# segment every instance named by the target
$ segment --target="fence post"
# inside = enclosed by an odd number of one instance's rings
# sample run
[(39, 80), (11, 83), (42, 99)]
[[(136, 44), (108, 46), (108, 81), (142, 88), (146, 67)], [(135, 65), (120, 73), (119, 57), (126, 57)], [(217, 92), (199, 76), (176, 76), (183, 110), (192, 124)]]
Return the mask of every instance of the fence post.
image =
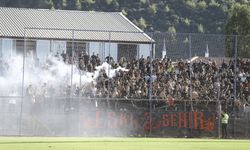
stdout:
[(190, 95), (190, 99), (191, 111), (193, 112), (194, 111), (193, 107), (193, 103), (192, 99), (193, 101), (192, 94), (192, 48), (191, 37), (191, 33), (189, 33), (189, 72), (190, 86), (189, 84), (190, 91), (189, 89)]
[(218, 138), (221, 138), (221, 104), (220, 100), (221, 92), (221, 82), (220, 84), (221, 76), (221, 75), (218, 71), (217, 76), (218, 87), (217, 100), (217, 110), (218, 114), (217, 112), (218, 118)]
[(110, 53), (111, 45), (111, 31), (108, 32), (109, 36), (108, 34), (109, 39), (108, 52), (108, 65), (109, 63), (108, 71), (108, 88), (107, 103), (109, 110), (111, 106), (110, 103), (110, 83), (111, 85), (110, 80), (110, 70), (112, 66), (111, 65), (111, 57)]
[(70, 98), (71, 96), (70, 100), (71, 102), (73, 95), (73, 74), (74, 60), (74, 54), (75, 56), (74, 49), (74, 30), (72, 30), (72, 45), (71, 54), (72, 52), (71, 56), (72, 54), (71, 61), (72, 61), (71, 64), (71, 84), (70, 87), (71, 85)]
[[(77, 127), (77, 133), (79, 137), (81, 134), (81, 123), (80, 119), (81, 121), (80, 113), (81, 115), (80, 111), (81, 113), (80, 107), (81, 109), (80, 98), (80, 90), (79, 93), (74, 97), (76, 97), (75, 100), (78, 101), (74, 103), (75, 110), (76, 108), (77, 110), (77, 116), (78, 114), (77, 119), (78, 124)], [(81, 89), (82, 83), (82, 79), (81, 74), (82, 76), (82, 70), (80, 68), (81, 63), (80, 65), (80, 63), (79, 50), (76, 56), (77, 61), (75, 62), (79, 64), (74, 64), (78, 67), (79, 79), (79, 87), (78, 91), (79, 90)], [(75, 38), (75, 31), (73, 28), (72, 33), (72, 37), (74, 41)], [(77, 107), (76, 105), (77, 103)]]
[(23, 63), (22, 78), (22, 82), (21, 93), (22, 91), (21, 96), (22, 96), (21, 99), (20, 113), (19, 120), (19, 136), (21, 136), (22, 132), (22, 122), (23, 112), (23, 108), (24, 94), (25, 96), (24, 91), (24, 85), (25, 69), (25, 63), (26, 47), (26, 28), (24, 28), (24, 42), (23, 57)]
[(249, 116), (250, 118), (250, 113), (248, 111), (247, 116), (247, 128), (248, 126), (247, 135), (248, 139), (250, 136), (250, 121), (248, 120), (250, 120)]
[(190, 131), (190, 135), (188, 135), (192, 137), (193, 135), (193, 120), (194, 122), (193, 115), (194, 110), (193, 107), (193, 102), (192, 87), (192, 42), (191, 44), (192, 40), (191, 33), (189, 33), (189, 81), (190, 79), (189, 87), (190, 103), (190, 110), (189, 110), (191, 114), (190, 122), (191, 120), (190, 126), (191, 124)]
[(236, 85), (237, 79), (237, 56), (238, 48), (237, 50), (238, 38), (236, 34), (235, 39), (235, 45), (234, 50), (235, 48), (234, 61), (234, 103), (236, 101), (237, 97)]
[[(234, 58), (234, 85), (233, 89), (234, 93), (234, 98), (233, 103), (234, 105), (237, 99), (237, 93), (236, 89), (237, 91), (236, 87), (237, 89), (236, 83), (237, 85), (237, 56), (238, 48), (237, 50), (238, 44), (238, 37), (239, 36), (235, 35), (235, 42), (234, 47), (235, 45), (234, 50), (235, 51)], [(233, 106), (233, 112), (234, 116), (233, 121), (233, 137), (235, 137), (235, 127), (236, 121), (235, 123), (236, 119), (236, 114), (235, 107), (233, 104), (232, 108)]]
[(221, 104), (218, 98), (217, 102), (218, 100), (218, 115), (217, 113), (218, 117), (218, 138), (221, 138)]
[(152, 136), (152, 91), (153, 91), (152, 89), (153, 85), (152, 87), (153, 82), (152, 78), (153, 64), (152, 66), (153, 56), (153, 40), (152, 42), (153, 33), (151, 33), (151, 43), (149, 47), (150, 47), (150, 75), (149, 90), (149, 118), (150, 116), (149, 121), (149, 125), (150, 127), (149, 132), (149, 136)]
[(245, 126), (245, 136), (247, 139), (248, 135), (248, 127), (249, 129), (248, 121), (248, 113), (244, 112), (244, 116)]

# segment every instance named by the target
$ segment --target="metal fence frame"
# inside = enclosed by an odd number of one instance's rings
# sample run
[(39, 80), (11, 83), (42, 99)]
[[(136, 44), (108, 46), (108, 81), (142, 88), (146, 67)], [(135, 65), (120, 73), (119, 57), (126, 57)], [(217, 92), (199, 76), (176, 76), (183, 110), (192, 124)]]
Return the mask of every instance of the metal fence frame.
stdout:
[[(39, 30), (65, 30), (70, 31), (72, 32), (72, 36), (70, 41), (72, 42), (72, 46), (71, 51), (72, 49), (72, 55), (74, 55), (74, 47), (75, 35), (75, 31), (93, 31), (91, 30), (84, 30), (66, 29), (62, 29), (40, 28), (25, 28), (24, 31), (24, 39), (23, 64), (22, 83), (22, 87), (21, 96), (18, 98), (21, 98), (21, 104), (19, 120), (19, 135), (23, 135), (22, 132), (23, 107), (23, 103), (25, 95), (25, 63), (26, 55), (25, 57), (26, 51), (26, 42), (29, 38), (27, 35), (27, 31), (30, 30), (34, 29)], [(150, 53), (150, 78), (151, 78), (153, 74), (153, 70), (152, 61), (155, 57), (155, 41), (152, 40), (151, 42), (149, 45)], [(146, 102), (148, 100), (150, 104), (149, 108), (150, 116), (150, 125), (152, 122), (152, 114), (153, 110), (152, 101), (153, 101), (152, 94), (152, 88), (153, 84), (151, 79), (150, 81), (149, 88), (149, 95), (147, 100), (146, 98)], [(189, 36), (188, 37), (189, 61), (190, 61), (189, 66), (189, 70), (193, 70), (192, 69), (192, 62), (191, 60), (193, 55), (192, 52), (192, 36), (196, 34), (189, 33), (185, 35)], [(189, 100), (185, 100), (185, 104), (189, 101), (191, 105), (191, 109), (190, 107), (191, 112), (194, 112), (192, 94), (192, 76), (191, 71), (189, 71), (190, 82), (189, 85)], [(234, 67), (237, 68), (238, 48), (238, 40), (237, 42), (238, 37), (236, 34), (235, 38), (235, 42), (233, 43), (234, 47)], [(238, 100), (237, 99), (237, 89), (236, 91), (237, 73), (235, 68), (234, 71), (234, 83), (233, 87), (234, 97), (234, 101)], [(70, 79), (71, 85), (70, 95), (70, 99), (74, 99), (73, 94), (73, 62), (71, 65), (71, 75)], [(108, 48), (109, 54), (108, 56), (110, 56), (110, 51), (111, 37), (113, 32), (121, 32), (119, 31), (104, 31), (100, 30), (100, 32), (107, 32), (109, 35), (109, 40), (105, 42), (109, 44)], [(221, 101), (219, 100), (220, 96), (220, 93), (218, 93), (218, 98), (215, 100), (217, 104), (217, 113), (220, 114), (221, 112)], [(221, 137), (220, 132), (220, 122), (219, 120), (218, 123), (218, 130), (217, 128), (218, 137)], [(149, 36), (152, 39), (154, 38), (155, 34), (156, 33), (150, 33)], [(112, 100), (112, 99), (108, 93), (108, 97), (106, 97), (107, 101)], [(150, 128), (149, 136), (153, 135), (152, 134), (152, 128)], [(141, 32), (127, 32), (130, 33), (143, 33)], [(218, 119), (221, 120), (220, 115), (218, 115)], [(108, 85), (108, 90), (110, 90), (109, 87), (111, 85)], [(6, 96), (1, 96), (2, 99)], [(234, 121), (238, 118), (233, 118)], [(185, 106), (185, 111), (186, 109), (186, 104)], [(193, 123), (192, 126), (194, 126)]]

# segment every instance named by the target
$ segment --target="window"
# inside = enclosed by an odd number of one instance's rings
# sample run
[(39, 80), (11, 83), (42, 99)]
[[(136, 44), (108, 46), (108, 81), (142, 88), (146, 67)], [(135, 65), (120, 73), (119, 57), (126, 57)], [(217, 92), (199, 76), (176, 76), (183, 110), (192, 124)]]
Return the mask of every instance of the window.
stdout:
[(46, 61), (47, 58), (50, 53), (50, 41), (48, 40), (37, 40), (36, 49), (37, 53), (37, 57), (39, 61), (40, 62), (42, 63)]
[(7, 59), (13, 56), (13, 54), (15, 51), (13, 49), (13, 40), (11, 39), (3, 39), (2, 42), (2, 54), (3, 58), (6, 58)]

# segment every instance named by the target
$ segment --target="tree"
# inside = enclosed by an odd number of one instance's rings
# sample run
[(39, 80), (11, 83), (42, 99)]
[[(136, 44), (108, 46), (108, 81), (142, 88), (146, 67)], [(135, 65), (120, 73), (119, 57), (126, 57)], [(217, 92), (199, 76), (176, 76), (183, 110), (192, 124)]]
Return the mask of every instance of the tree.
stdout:
[(65, 9), (66, 7), (66, 0), (53, 0), (54, 6), (56, 9)]
[(16, 7), (20, 7), (22, 2), (20, 1), (22, 0), (0, 0), (0, 6)]
[(49, 9), (54, 9), (54, 4), (52, 0), (46, 0), (45, 3), (46, 7)]
[(138, 22), (139, 29), (140, 27), (143, 31), (147, 26), (145, 19), (142, 17), (141, 17)]
[(214, 0), (211, 0), (209, 4), (210, 7), (219, 7), (221, 5), (219, 3)]
[(115, 11), (118, 11), (119, 7), (119, 2), (117, 0), (113, 0), (111, 3), (112, 6)]
[[(250, 7), (247, 5), (243, 5), (237, 4), (233, 6), (229, 13), (229, 17), (225, 30), (227, 35), (240, 35), (238, 36), (237, 37), (237, 42), (238, 56), (241, 57), (246, 57), (250, 58), (250, 37), (249, 39), (250, 31)], [(235, 47), (236, 38), (231, 36), (227, 36), (226, 39), (226, 48), (228, 56), (232, 56), (234, 55), (233, 51), (235, 51), (234, 47)]]
[(71, 10), (80, 10), (81, 9), (81, 5), (80, 0), (67, 0), (66, 5), (66, 9)]
[(172, 26), (168, 28), (167, 32), (172, 34), (176, 34), (176, 30), (174, 26)]
[(49, 9), (53, 7), (53, 1), (51, 0), (0, 0), (0, 6), (11, 7), (18, 7), (33, 8), (49, 8)]
[(186, 5), (190, 6), (191, 8), (195, 8), (196, 7), (196, 3), (192, 0), (188, 0), (187, 2), (186, 0)]
[(142, 4), (146, 4), (150, 2), (147, 0), (140, 0), (141, 5)]
[(155, 13), (156, 15), (157, 9), (157, 5), (155, 4), (151, 4), (148, 9), (149, 12), (154, 15)]
[[(165, 32), (170, 26), (174, 26), (177, 32), (198, 32), (198, 24), (202, 24), (203, 28), (203, 33), (225, 33), (225, 28), (226, 24), (225, 21), (227, 18), (228, 12), (236, 3), (248, 5), (250, 6), (249, 0), (228, 0), (0, 0), (0, 7), (13, 7), (24, 8), (61, 9), (77, 10), (94, 11), (115, 11), (122, 12), (131, 20), (136, 20), (137, 23), (140, 17), (144, 18), (147, 26), (144, 31), (148, 31), (154, 29), (154, 31), (160, 31)], [(200, 27), (199, 31), (202, 31), (201, 25)]]
[(202, 9), (206, 9), (207, 5), (205, 1), (204, 0), (200, 0), (202, 1), (199, 1), (197, 5), (198, 7), (198, 8)]
[(94, 4), (95, 2), (95, 0), (83, 0), (83, 2), (90, 4)]
[(109, 5), (111, 4), (113, 0), (105, 0), (106, 4)]
[(166, 5), (164, 10), (165, 12), (169, 12), (170, 10), (169, 6), (167, 5)]
[(187, 18), (186, 17), (183, 21), (183, 22), (186, 26), (190, 26), (191, 20)]
[(200, 33), (204, 33), (204, 29), (202, 24), (199, 24), (197, 28), (198, 32)]

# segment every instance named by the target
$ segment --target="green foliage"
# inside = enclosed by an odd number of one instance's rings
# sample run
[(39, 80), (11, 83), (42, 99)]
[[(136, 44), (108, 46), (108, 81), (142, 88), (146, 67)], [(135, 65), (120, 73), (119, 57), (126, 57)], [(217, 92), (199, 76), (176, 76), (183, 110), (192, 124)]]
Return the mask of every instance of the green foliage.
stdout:
[(116, 9), (116, 12), (119, 7), (119, 4), (117, 0), (113, 0), (111, 3), (115, 11)]
[(143, 30), (147, 27), (145, 19), (143, 17), (139, 17), (141, 18), (138, 20), (138, 26)]
[(52, 0), (47, 0), (46, 3), (47, 7), (50, 9), (54, 9), (54, 5)]
[(219, 7), (221, 5), (219, 3), (214, 0), (211, 0), (209, 4), (210, 7)]
[(197, 28), (198, 28), (198, 32), (200, 33), (204, 33), (204, 29), (202, 24), (199, 24)]
[(169, 12), (170, 10), (169, 6), (167, 5), (166, 5), (164, 10), (165, 12)]
[(80, 0), (75, 0), (75, 9), (80, 10), (81, 10), (81, 4)]
[(184, 22), (185, 25), (190, 26), (191, 20), (187, 18), (185, 18), (183, 22)]
[(167, 31), (169, 33), (176, 34), (176, 30), (174, 26), (170, 26)]
[(56, 9), (65, 9), (67, 4), (66, 1), (67, 0), (53, 0), (53, 2), (54, 6), (52, 6)]
[(113, 0), (105, 0), (106, 4), (109, 5), (111, 4)]
[(250, 33), (250, 10), (249, 6), (245, 5), (241, 5), (237, 4), (230, 10), (229, 18), (230, 17), (226, 26), (226, 32), (227, 34), (242, 35), (249, 35)]
[(121, 11), (123, 15), (127, 16), (127, 11), (124, 9)]
[(89, 4), (93, 4), (97, 1), (93, 0), (81, 0), (84, 2)]
[(195, 8), (196, 6), (196, 2), (195, 4), (194, 0), (187, 0), (186, 3), (189, 7)]
[(147, 0), (140, 0), (141, 5), (142, 4), (146, 4), (150, 2)]
[[(229, 12), (230, 15), (226, 26), (226, 34), (231, 35), (241, 35), (237, 37), (237, 43), (238, 55), (241, 57), (246, 57), (250, 58), (250, 38), (248, 37), (250, 34), (250, 7), (247, 5), (245, 5), (235, 4)], [(232, 50), (234, 50), (234, 44), (236, 41), (235, 37), (228, 36), (226, 39), (226, 48), (228, 56), (232, 56), (233, 55)]]
[(157, 5), (154, 3), (150, 5), (148, 9), (148, 11), (152, 14), (156, 14), (157, 10)]
[[(225, 33), (226, 21), (228, 17), (228, 10), (232, 10), (233, 6), (239, 4), (243, 4), (250, 5), (249, 0), (181, 0), (0, 0), (0, 6), (15, 7), (35, 8), (52, 9), (68, 9), (73, 10), (96, 11), (116, 11), (121, 12), (134, 22), (139, 23), (141, 16), (144, 20), (140, 23), (140, 25), (146, 31), (162, 31), (164, 32), (173, 26), (175, 28), (175, 32), (188, 32), (211, 33)], [(145, 20), (146, 24), (146, 26), (142, 24)]]
[(71, 10), (80, 10), (81, 9), (81, 5), (80, 0), (67, 0), (66, 3), (66, 9)]
[(207, 3), (203, 0), (199, 1), (197, 4), (198, 8), (202, 9), (206, 9), (207, 7)]

